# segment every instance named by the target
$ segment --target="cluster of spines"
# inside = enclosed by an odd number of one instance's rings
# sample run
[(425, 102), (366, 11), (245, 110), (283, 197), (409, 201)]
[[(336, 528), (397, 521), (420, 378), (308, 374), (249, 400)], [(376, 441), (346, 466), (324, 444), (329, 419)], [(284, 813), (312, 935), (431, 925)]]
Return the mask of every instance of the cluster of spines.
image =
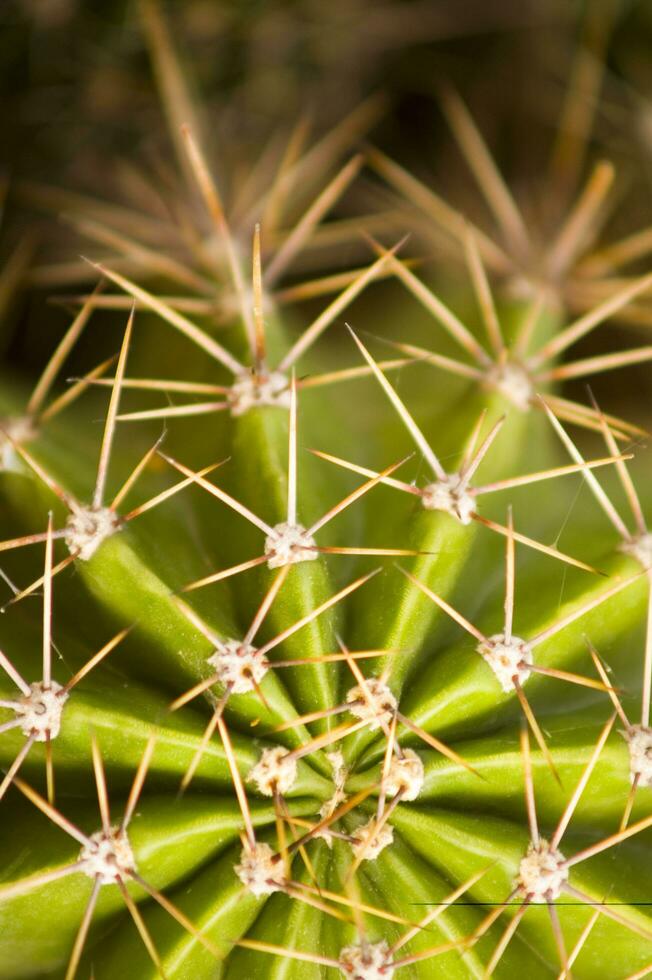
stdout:
[[(95, 835), (82, 835), (55, 808), (51, 745), (65, 716), (65, 701), (73, 687), (122, 640), (124, 629), (63, 686), (52, 679), (50, 621), (53, 576), (73, 561), (101, 560), (101, 544), (130, 520), (194, 483), (239, 513), (265, 535), (262, 555), (186, 585), (186, 592), (244, 572), (259, 564), (278, 570), (244, 638), (225, 640), (214, 634), (178, 596), (174, 600), (193, 625), (214, 644), (207, 677), (171, 703), (174, 710), (218, 684), (222, 689), (200, 747), (181, 785), (187, 788), (207, 744), (217, 730), (223, 744), (244, 826), (242, 856), (235, 872), (255, 896), (280, 891), (334, 916), (342, 904), (353, 910), (360, 940), (343, 948), (338, 959), (243, 938), (241, 946), (339, 969), (344, 976), (366, 980), (389, 977), (402, 966), (477, 942), (504, 910), (499, 905), (471, 936), (405, 957), (398, 950), (445, 911), (440, 907), (416, 923), (402, 922), (407, 931), (393, 945), (368, 939), (361, 913), (397, 921), (395, 916), (351, 897), (291, 880), (288, 860), (312, 839), (342, 837), (352, 846), (351, 879), (363, 860), (373, 860), (392, 840), (390, 817), (398, 803), (419, 798), (424, 769), (417, 753), (399, 744), (399, 725), (458, 765), (469, 767), (465, 760), (402, 713), (385, 671), (370, 677), (361, 673), (358, 661), (401, 654), (390, 650), (350, 651), (345, 647), (318, 659), (346, 662), (353, 682), (341, 704), (295, 718), (281, 729), (348, 712), (352, 719), (292, 750), (280, 746), (267, 749), (245, 779), (238, 769), (223, 711), (231, 694), (254, 692), (266, 706), (261, 684), (267, 670), (301, 666), (301, 660), (267, 660), (268, 651), (365, 583), (369, 575), (355, 581), (261, 647), (254, 647), (255, 635), (294, 565), (333, 552), (398, 557), (416, 554), (412, 549), (331, 548), (318, 546), (314, 535), (331, 519), (381, 483), (419, 498), (424, 509), (442, 511), (465, 526), (474, 520), (505, 536), (506, 545), (505, 623), (502, 632), (487, 636), (423, 582), (402, 568), (409, 581), (471, 634), (502, 690), (519, 698), (524, 720), (521, 748), (531, 842), (507, 900), (521, 903), (488, 962), (487, 973), (493, 972), (530, 903), (547, 903), (563, 976), (567, 976), (591, 930), (588, 926), (573, 951), (567, 951), (553, 902), (564, 890), (590, 905), (593, 900), (569, 884), (569, 868), (652, 825), (652, 817), (628, 825), (637, 787), (652, 785), (652, 734), (649, 726), (652, 631), (648, 617), (643, 674), (641, 724), (630, 723), (597, 651), (592, 649), (596, 678), (536, 665), (534, 648), (650, 571), (650, 536), (618, 443), (636, 429), (601, 412), (538, 390), (539, 386), (651, 358), (649, 347), (543, 370), (573, 343), (650, 288), (650, 276), (641, 277), (578, 318), (533, 355), (526, 351), (551, 285), (537, 290), (514, 348), (505, 344), (483, 264), (499, 253), (481, 232), (454, 220), (448, 228), (464, 245), (470, 275), (489, 339), (489, 352), (393, 250), (376, 245), (379, 257), (367, 268), (350, 275), (343, 291), (312, 324), (275, 368), (267, 365), (264, 320), (272, 300), (265, 289), (279, 277), (362, 165), (357, 155), (322, 192), (283, 243), (263, 280), (260, 227), (254, 230), (252, 289), (248, 288), (223, 207), (196, 139), (186, 125), (178, 138), (220, 238), (232, 289), (250, 346), (252, 363), (247, 367), (181, 312), (183, 302), (163, 300), (103, 263), (97, 270), (127, 293), (130, 302), (154, 311), (234, 375), (229, 387), (125, 376), (133, 310), (113, 378), (103, 378), (111, 363), (103, 363), (43, 412), (45, 394), (93, 308), (102, 305), (100, 291), (88, 298), (21, 416), (3, 425), (5, 465), (25, 465), (59, 497), (70, 513), (66, 525), (2, 543), (3, 550), (45, 541), (45, 574), (15, 594), (13, 602), (44, 587), (43, 678), (29, 684), (3, 654), (1, 665), (22, 692), (20, 699), (2, 703), (16, 715), (5, 727), (21, 727), (26, 744), (2, 782), (2, 793), (12, 780), (29, 799), (82, 845), (79, 859), (68, 871), (91, 875), (95, 885), (72, 952), (67, 977), (75, 974), (100, 886), (117, 882), (155, 965), (162, 970), (153, 942), (123, 883), (133, 877), (209, 950), (213, 946), (184, 915), (139, 878), (126, 833), (155, 747), (150, 743), (138, 770), (121, 825), (112, 826), (98, 743), (92, 751), (102, 826)], [(119, 420), (192, 416), (225, 409), (235, 417), (265, 405), (289, 412), (288, 520), (272, 527), (207, 477), (218, 463), (196, 472), (170, 457), (165, 459), (185, 476), (178, 484), (123, 516), (116, 510), (160, 446), (150, 449), (108, 507), (103, 499), (114, 431)], [(642, 572), (616, 583), (538, 635), (524, 639), (513, 632), (516, 541), (590, 571), (590, 565), (515, 531), (511, 515), (502, 526), (477, 513), (480, 495), (580, 471), (622, 539), (622, 549), (638, 562)], [(630, 750), (631, 790), (618, 832), (568, 858), (560, 851), (561, 840), (613, 725), (613, 716), (604, 727), (550, 841), (539, 835), (530, 760), (528, 726), (554, 772), (554, 762), (523, 687), (535, 672), (596, 689), (612, 700)], [(297, 521), (297, 391), (366, 375), (375, 375), (432, 472), (432, 481), (422, 488), (394, 477), (398, 462), (376, 471), (321, 453), (317, 454), (366, 477), (365, 482), (308, 529)], [(474, 430), (458, 473), (448, 474), (383, 371), (419, 359), (498, 391), (516, 410), (543, 409), (574, 460), (570, 465), (475, 487), (470, 482), (501, 428), (499, 421), (481, 441), (483, 418)], [(297, 360), (375, 277), (392, 274), (405, 284), (472, 359), (469, 365), (405, 343), (397, 360), (377, 364), (354, 333), (366, 365), (296, 381), (292, 370)], [(90, 384), (110, 384), (111, 396), (92, 503), (84, 506), (59, 485), (26, 447), (42, 425)], [(484, 186), (510, 246), (528, 248), (518, 210), (484, 153), (478, 156), (479, 138), (460, 102), (448, 92), (447, 110)], [(325, 748), (331, 749), (335, 793), (300, 837), (285, 804), (300, 757)], [(551, 249), (549, 264), (564, 282), (609, 184), (604, 168), (595, 176)], [(359, 730), (381, 732), (386, 740), (379, 785), (347, 796), (345, 763), (336, 745), (347, 736)], [(217, 395), (218, 401), (119, 415), (120, 393), (128, 388)], [(247, 800), (246, 782), (273, 799), (277, 813), (278, 851), (257, 840)], [(636, 529), (631, 533), (591, 471), (602, 464), (616, 466), (634, 513)], [(33, 741), (47, 742), (48, 801), (16, 775)], [(584, 461), (559, 419), (603, 432), (609, 455), (597, 460)], [(375, 791), (378, 795), (376, 813), (347, 834), (334, 826)], [(193, 288), (187, 270), (141, 249), (138, 256), (147, 266)], [(415, 199), (417, 186), (377, 154), (369, 155), (378, 170)], [(53, 540), (63, 538), (70, 555), (53, 566)], [(474, 878), (448, 896), (452, 903), (474, 885)], [(603, 913), (634, 927), (601, 905), (590, 922)], [(133, 250), (133, 242), (114, 238), (111, 246)], [(299, 294), (322, 292), (321, 283)]]
[[(260, 648), (253, 647), (255, 635), (294, 564), (315, 558), (317, 547), (312, 536), (318, 527), (306, 529), (297, 524), (296, 484), (297, 462), (297, 385), (290, 385), (288, 406), (290, 411), (288, 519), (284, 526), (307, 536), (298, 549), (294, 542), (281, 554), (271, 528), (263, 524), (266, 541), (264, 554), (256, 560), (278, 570), (243, 640), (223, 641), (210, 632), (181, 598), (175, 600), (186, 616), (216, 644), (208, 663), (215, 671), (170, 706), (176, 709), (217, 683), (224, 687), (203, 740), (204, 747), (217, 729), (223, 743), (245, 827), (242, 858), (235, 871), (254, 896), (282, 891), (300, 900), (316, 901), (305, 894), (306, 886), (287, 877), (288, 857), (315, 837), (328, 837), (332, 826), (362, 800), (347, 797), (343, 773), (337, 775), (334, 801), (320, 821), (288, 845), (283, 831), (279, 831), (279, 852), (257, 841), (248, 806), (245, 784), (236, 762), (223, 712), (230, 694), (254, 690), (265, 703), (260, 683), (269, 668), (300, 666), (300, 661), (269, 662), (265, 655), (295, 631), (365, 583), (369, 575), (357, 580)], [(387, 740), (376, 815), (345, 836), (352, 846), (354, 872), (363, 860), (373, 860), (393, 840), (388, 818), (401, 800), (417, 799), (423, 779), (423, 766), (413, 750), (401, 748), (396, 734), (399, 723), (457, 764), (467, 765), (460, 756), (403, 715), (383, 673), (365, 678), (356, 662), (361, 658), (388, 656), (392, 651), (350, 651), (343, 645), (333, 657), (349, 664), (354, 681), (341, 705), (298, 717), (289, 725), (302, 725), (333, 714), (348, 713), (353, 719), (291, 751), (281, 747), (266, 750), (247, 778), (262, 794), (273, 797), (281, 825), (289, 817), (282, 797), (293, 787), (298, 759), (319, 749), (331, 747), (356, 730), (382, 731)], [(4, 704), (16, 713), (12, 726), (22, 726), (26, 745), (5, 777), (3, 788), (13, 779), (28, 797), (67, 830), (63, 817), (53, 808), (54, 788), (51, 758), (48, 754), (48, 803), (15, 776), (34, 740), (56, 740), (68, 692), (126, 635), (124, 630), (100, 651), (65, 687), (52, 680), (50, 665), (50, 624), (53, 574), (71, 560), (90, 561), (106, 536), (119, 531), (124, 524), (116, 517), (109, 528), (98, 522), (85, 538), (71, 538), (70, 523), (81, 514), (103, 514), (103, 496), (133, 320), (130, 318), (113, 384), (93, 501), (87, 509), (68, 495), (19, 443), (6, 434), (13, 451), (63, 500), (72, 514), (61, 536), (71, 552), (68, 560), (53, 567), (53, 521), (46, 531), (5, 543), (6, 549), (46, 540), (45, 574), (13, 599), (44, 587), (44, 678), (29, 685), (3, 655), (3, 666), (21, 690), (22, 700)], [(510, 515), (506, 526), (494, 527), (507, 538), (505, 620), (502, 633), (486, 637), (461, 614), (406, 570), (407, 577), (476, 639), (479, 653), (491, 668), (503, 690), (516, 693), (535, 738), (553, 769), (554, 765), (542, 733), (522, 688), (534, 670), (608, 692), (624, 721), (632, 765), (632, 790), (619, 832), (604, 842), (606, 848), (651, 824), (651, 818), (626, 827), (635, 789), (649, 783), (649, 717), (649, 680), (644, 685), (644, 711), (641, 726), (629, 724), (597, 654), (593, 651), (599, 678), (589, 678), (535, 665), (533, 655), (536, 645), (630, 584), (632, 578), (622, 580), (539, 635), (525, 640), (513, 633), (515, 582), (515, 533)], [(557, 834), (549, 843), (538, 837), (528, 764), (529, 748), (524, 734), (524, 765), (533, 842), (522, 863), (514, 893), (524, 902), (500, 941), (489, 967), (493, 969), (529, 903), (542, 897), (548, 902), (564, 968), (568, 962), (552, 901), (568, 882), (568, 868), (580, 858), (562, 858)], [(105, 790), (96, 746), (94, 756), (103, 830), (85, 840), (76, 870), (94, 874), (96, 884), (73, 951), (70, 970), (75, 970), (100, 886), (136, 875), (124, 822), (117, 831), (108, 823)], [(477, 466), (475, 461), (489, 450), (497, 425), (477, 450), (479, 426), (474, 433), (464, 466), (452, 485), (417, 425), (361, 342), (357, 343), (434, 473), (452, 496), (436, 500), (439, 508), (464, 525), (477, 513), (459, 506)], [(648, 537), (636, 495), (608, 423), (596, 410), (611, 455), (593, 462), (585, 461), (544, 401), (543, 406), (575, 461), (562, 472), (583, 472), (613, 522), (615, 512), (591, 471), (597, 465), (617, 464), (637, 521), (637, 533), (629, 533), (619, 517), (616, 525), (623, 538), (623, 546), (648, 570), (641, 549)], [(363, 936), (359, 947), (345, 947), (338, 962), (344, 975), (352, 969), (368, 969), (362, 976), (385, 975), (416, 957), (395, 958), (395, 950), (369, 943)], [(186, 477), (174, 490), (196, 482), (260, 527), (261, 522), (239, 502), (187, 467), (170, 460)], [(415, 492), (416, 486), (396, 484), (391, 468), (368, 475), (369, 479), (332, 511), (336, 513), (382, 481)], [(560, 475), (558, 470), (505, 481), (494, 489), (504, 489), (520, 483)], [(604, 730), (580, 783), (584, 787), (614, 720)], [(187, 590), (245, 570), (241, 565), (189, 585)], [(424, 508), (432, 508), (432, 483), (421, 493)], [(580, 793), (574, 792), (561, 825), (566, 826)], [(181, 787), (187, 787), (201, 757), (199, 751)], [(307, 952), (285, 950), (285, 954), (325, 962)], [(134, 801), (143, 785), (146, 762), (138, 773)], [(39, 722), (26, 732), (27, 720), (39, 714)], [(470, 944), (484, 935), (485, 927), (466, 941)], [(389, 549), (391, 555), (413, 553)], [(107, 867), (118, 869), (111, 878)]]

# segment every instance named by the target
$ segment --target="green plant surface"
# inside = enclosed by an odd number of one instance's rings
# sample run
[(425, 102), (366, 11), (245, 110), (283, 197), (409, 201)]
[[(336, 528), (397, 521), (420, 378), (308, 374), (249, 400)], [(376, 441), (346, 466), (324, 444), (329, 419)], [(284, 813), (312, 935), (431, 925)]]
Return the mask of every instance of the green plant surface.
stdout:
[[(644, 516), (651, 499), (638, 461), (641, 415), (629, 422), (563, 383), (650, 360), (652, 348), (636, 342), (624, 351), (589, 347), (613, 319), (644, 318), (650, 273), (631, 274), (619, 251), (645, 258), (640, 238), (605, 255), (597, 248), (598, 218), (614, 174), (602, 160), (569, 190), (552, 166), (548, 179), (557, 231), (527, 223), (459, 95), (445, 87), (441, 106), (497, 225), (492, 235), (379, 150), (357, 145), (379, 110), (371, 99), (314, 144), (302, 127), (246, 181), (215, 179), (208, 138), (158, 3), (144, 0), (140, 14), (170, 130), (167, 207), (155, 213), (43, 188), (35, 196), (48, 206), (66, 205), (89, 259), (47, 273), (95, 292), (65, 298), (78, 310), (34, 385), (2, 369), (0, 386), (0, 977), (107, 980), (349, 980), (512, 979), (641, 980), (652, 972), (652, 725), (652, 540)], [(361, 172), (398, 213), (336, 219), (331, 213), (359, 184)], [(334, 242), (356, 266), (333, 274), (321, 251)], [(405, 233), (439, 257), (413, 255)]]

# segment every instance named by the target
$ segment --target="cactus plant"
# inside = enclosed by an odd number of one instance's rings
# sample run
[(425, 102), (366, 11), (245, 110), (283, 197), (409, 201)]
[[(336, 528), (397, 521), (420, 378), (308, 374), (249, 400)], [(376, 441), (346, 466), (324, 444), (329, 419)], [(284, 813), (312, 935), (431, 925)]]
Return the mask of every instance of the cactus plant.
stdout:
[[(632, 461), (639, 425), (604, 412), (597, 401), (561, 397), (562, 381), (650, 359), (646, 345), (565, 364), (566, 350), (649, 291), (650, 275), (602, 288), (603, 265), (587, 257), (596, 303), (576, 311), (576, 255), (599, 200), (577, 207), (543, 263), (515, 296), (516, 251), (505, 268), (491, 265), (500, 248), (377, 150), (354, 156), (332, 177), (343, 141), (313, 155), (322, 183), (290, 228), (260, 219), (282, 209), (287, 162), (256, 211), (232, 229), (207, 160), (170, 40), (154, 4), (144, 5), (176, 143), (193, 192), (200, 191), (211, 233), (180, 259), (185, 223), (158, 250), (92, 217), (77, 224), (112, 256), (84, 264), (99, 286), (87, 296), (32, 391), (8, 378), (1, 390), (2, 573), (7, 592), (0, 628), (0, 848), (0, 977), (189, 978), (471, 978), (515, 976), (632, 980), (652, 973), (652, 919), (649, 902), (652, 819), (652, 543)], [(371, 240), (376, 254), (361, 268), (284, 291), (275, 287), (364, 162), (440, 221), (466, 257), (465, 295), (458, 312), (400, 250)], [(119, 350), (92, 366), (43, 407), (79, 337), (99, 336), (99, 309), (127, 310)], [(456, 96), (446, 95), (448, 110), (472, 157), (480, 138)], [(292, 305), (295, 296), (330, 292), (337, 295), (304, 324)], [(373, 356), (388, 345), (399, 350), (389, 361)]]

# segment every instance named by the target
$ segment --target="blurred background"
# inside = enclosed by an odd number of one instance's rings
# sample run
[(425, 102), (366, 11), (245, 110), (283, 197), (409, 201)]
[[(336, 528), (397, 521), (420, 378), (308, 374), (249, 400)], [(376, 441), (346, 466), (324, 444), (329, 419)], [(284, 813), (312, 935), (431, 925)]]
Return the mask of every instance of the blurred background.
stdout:
[[(205, 147), (228, 211), (244, 214), (248, 193), (276, 167), (285, 147), (302, 126), (307, 146), (318, 143), (358, 112), (345, 153), (334, 153), (321, 176), (329, 177), (354, 149), (375, 145), (490, 233), (493, 221), (440, 108), (441, 83), (452, 82), (463, 98), (533, 231), (543, 239), (560, 223), (597, 159), (609, 159), (617, 169), (613, 191), (601, 222), (600, 241), (609, 242), (652, 225), (652, 5), (646, 0), (356, 0), (190, 0), (150, 3), (80, 0), (6, 0), (0, 5), (1, 167), (4, 213), (1, 242), (0, 337), (7, 365), (31, 375), (43, 364), (75, 307), (66, 298), (93, 283), (93, 272), (79, 260), (80, 252), (98, 258), (115, 252), (76, 224), (79, 214), (103, 217), (102, 206), (121, 207), (122, 228), (175, 255), (177, 239), (161, 240), (161, 213), (181, 191), (172, 134), (179, 112), (165, 95), (160, 52), (156, 55), (157, 19), (163, 16), (198, 117)], [(290, 284), (363, 264), (371, 253), (361, 234), (366, 228), (392, 245), (406, 227), (414, 230), (405, 252), (424, 262), (424, 274), (441, 280), (441, 255), (435, 238), (415, 233), (414, 210), (366, 168), (331, 210), (318, 246), (303, 253), (284, 281)], [(649, 399), (648, 368), (642, 365), (596, 379), (595, 389), (611, 410), (640, 416)], [(609, 350), (631, 345), (649, 337), (652, 315), (642, 302), (639, 316), (594, 334), (578, 354)], [(109, 329), (83, 338), (71, 365), (85, 368), (116, 348), (116, 335)], [(455, 263), (447, 266), (442, 289), (455, 297)], [(646, 271), (647, 251), (627, 269), (627, 275)], [(375, 291), (382, 308), (393, 301), (386, 286)], [(295, 306), (302, 318), (319, 306)], [(304, 191), (310, 200), (310, 173)]]

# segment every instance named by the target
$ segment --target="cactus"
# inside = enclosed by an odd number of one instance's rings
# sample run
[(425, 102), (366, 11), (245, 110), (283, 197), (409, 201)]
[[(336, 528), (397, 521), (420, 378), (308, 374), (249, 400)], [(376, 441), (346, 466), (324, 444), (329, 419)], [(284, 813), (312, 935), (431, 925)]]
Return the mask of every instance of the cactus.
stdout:
[[(493, 206), (504, 238), (497, 242), (378, 150), (338, 162), (376, 111), (368, 105), (333, 138), (285, 161), (256, 206), (233, 227), (204, 152), (201, 132), (159, 9), (147, 2), (145, 19), (181, 165), (208, 233), (186, 250), (188, 224), (156, 225), (164, 245), (130, 236), (108, 206), (73, 218), (81, 232), (113, 256), (84, 266), (96, 281), (32, 389), (7, 379), (1, 390), (2, 573), (7, 596), (0, 624), (0, 806), (3, 818), (0, 888), (0, 977), (189, 978), (509, 978), (526, 969), (531, 977), (633, 980), (652, 972), (649, 870), (652, 823), (652, 620), (650, 600), (652, 544), (631, 458), (642, 429), (588, 401), (561, 396), (561, 383), (651, 359), (647, 345), (566, 361), (567, 350), (613, 316), (633, 317), (651, 282), (650, 274), (615, 283), (609, 275), (628, 250), (587, 243), (612, 174), (603, 164), (536, 261), (520, 211), (458, 95), (445, 91), (446, 112)], [(464, 261), (464, 295), (448, 302), (436, 284), (403, 254), (411, 211), (390, 246), (371, 239), (374, 256), (352, 272), (285, 285), (283, 276), (319, 239), (320, 224), (365, 164), (422, 210), (416, 234), (446, 236), (447, 271)], [(119, 349), (92, 366), (55, 395), (54, 388), (81, 337), (99, 336), (99, 310), (125, 311)], [(305, 323), (292, 303), (308, 295), (321, 306)], [(306, 201), (297, 214), (288, 202), (293, 190)]]

